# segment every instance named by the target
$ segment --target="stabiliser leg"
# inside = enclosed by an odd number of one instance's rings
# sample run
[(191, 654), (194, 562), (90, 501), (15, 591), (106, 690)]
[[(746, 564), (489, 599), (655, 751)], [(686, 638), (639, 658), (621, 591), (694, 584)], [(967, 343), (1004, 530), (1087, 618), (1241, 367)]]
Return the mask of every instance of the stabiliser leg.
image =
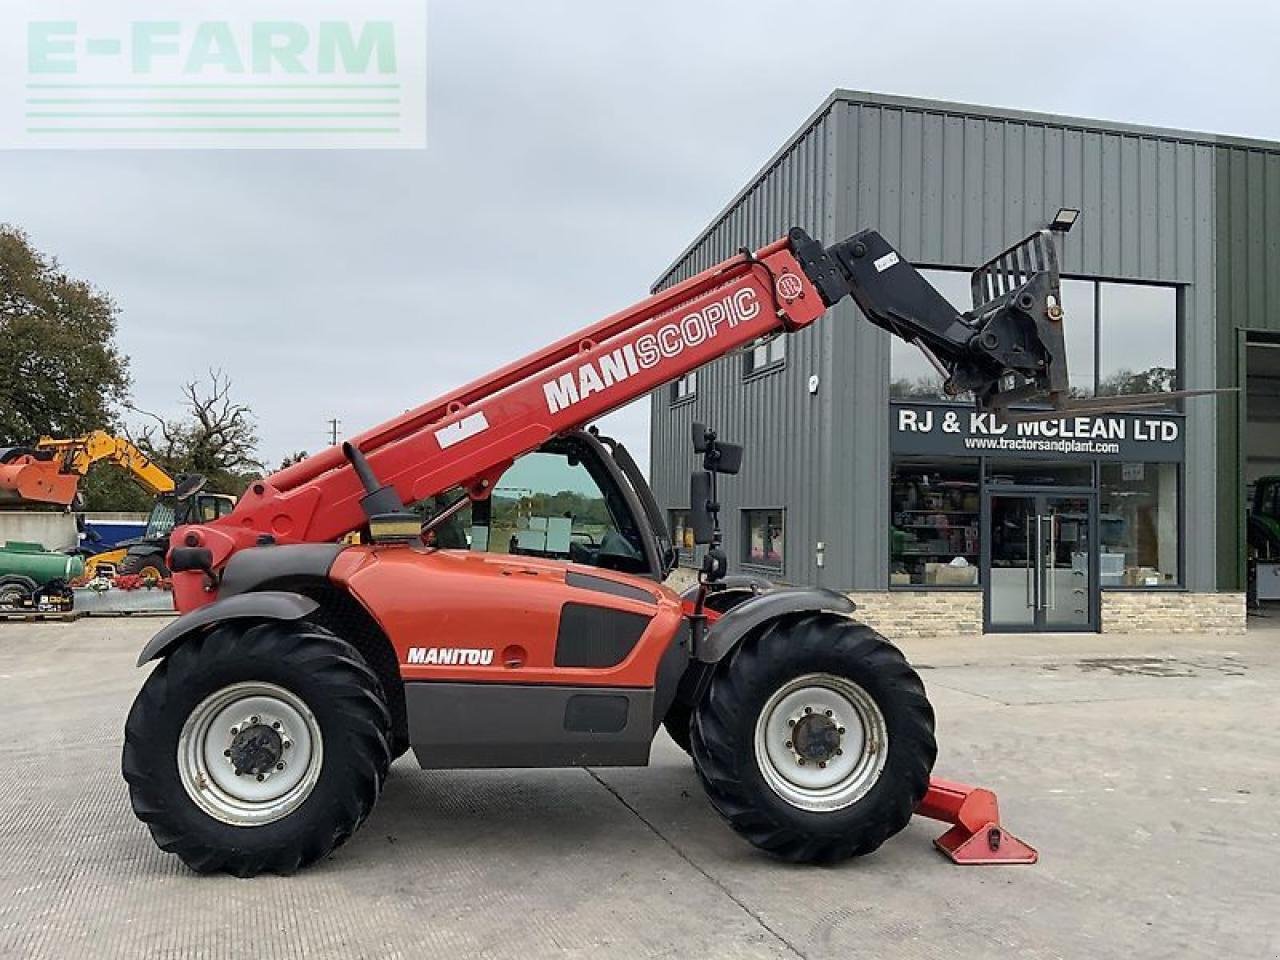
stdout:
[(1000, 822), (997, 799), (992, 791), (931, 777), (928, 791), (915, 811), (917, 815), (951, 824), (951, 828), (935, 840), (935, 846), (955, 863), (962, 865), (1033, 864), (1039, 859), (1037, 851), (1004, 829)]

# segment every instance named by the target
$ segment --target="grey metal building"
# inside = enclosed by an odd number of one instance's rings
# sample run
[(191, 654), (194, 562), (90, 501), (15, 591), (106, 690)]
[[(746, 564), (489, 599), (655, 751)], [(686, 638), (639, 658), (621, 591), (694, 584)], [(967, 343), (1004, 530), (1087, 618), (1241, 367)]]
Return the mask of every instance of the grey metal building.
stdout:
[[(1269, 424), (1280, 420), (1249, 380), (1264, 384), (1280, 329), (1280, 145), (1235, 138), (848, 91), (835, 91), (656, 281), (655, 291), (697, 273), (745, 245), (757, 248), (796, 224), (828, 242), (874, 226), (963, 310), (968, 271), (1069, 207), (1083, 211), (1061, 250), (1072, 386), (1084, 394), (1218, 386), (1247, 388), (1240, 393), (1187, 401), (1151, 418), (1115, 417), (1047, 427), (1023, 444), (1005, 443), (969, 418), (969, 407), (943, 403), (920, 356), (867, 322), (847, 300), (810, 329), (718, 360), (652, 396), (652, 481), (679, 541), (684, 535), (692, 421), (705, 421), (748, 448), (743, 474), (722, 484), (726, 549), (733, 567), (790, 582), (815, 583), (856, 594), (871, 619), (889, 627), (987, 629), (1234, 628), (1243, 624), (1246, 483), (1267, 470)], [(1028, 611), (1014, 610), (1013, 590), (1026, 591)], [(1053, 442), (1082, 431), (1089, 442)], [(1048, 558), (1034, 536), (1052, 541)]]

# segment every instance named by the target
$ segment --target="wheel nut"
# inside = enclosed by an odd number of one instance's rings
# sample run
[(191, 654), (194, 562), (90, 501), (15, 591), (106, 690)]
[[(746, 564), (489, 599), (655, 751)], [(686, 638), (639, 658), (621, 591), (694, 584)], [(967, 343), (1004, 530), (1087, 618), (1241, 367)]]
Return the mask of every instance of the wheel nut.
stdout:
[(833, 711), (829, 710), (825, 710), (825, 716), (829, 718), (833, 716)]
[(824, 761), (820, 761), (818, 766), (822, 769), (825, 769), (827, 765), (828, 764)]
[(224, 757), (230, 757), (231, 753), (230, 749), (225, 749), (223, 753)]
[(785, 742), (785, 747), (789, 749), (791, 749), (793, 745), (791, 740), (789, 740)]
[(250, 718), (250, 725), (259, 723), (259, 717), (255, 715)]
[(230, 730), (231, 735), (235, 735), (239, 733), (239, 728), (233, 726)]
[(793, 718), (794, 719), (789, 719), (788, 722), (789, 726), (793, 727), (795, 726), (797, 721)]
[(286, 765), (282, 762), (276, 765), (276, 769), (279, 770), (283, 770), (285, 766)]
[(262, 782), (265, 778), (264, 774), (261, 774), (261, 773), (257, 775), (257, 781)]
[(807, 705), (804, 709), (805, 714), (810, 714), (813, 712), (812, 707), (808, 706)]
[(836, 757), (837, 756), (843, 756), (843, 752), (841, 748), (837, 748), (835, 752)]
[(799, 757), (798, 760), (799, 765), (805, 765), (806, 761), (803, 757)]
[(279, 730), (281, 727), (280, 721), (274, 721), (272, 724), (273, 729)]
[(842, 735), (846, 732), (844, 727), (842, 726), (841, 726), (837, 728), (837, 732)]
[(283, 740), (283, 748), (287, 749), (291, 748), (292, 742), (288, 740)]

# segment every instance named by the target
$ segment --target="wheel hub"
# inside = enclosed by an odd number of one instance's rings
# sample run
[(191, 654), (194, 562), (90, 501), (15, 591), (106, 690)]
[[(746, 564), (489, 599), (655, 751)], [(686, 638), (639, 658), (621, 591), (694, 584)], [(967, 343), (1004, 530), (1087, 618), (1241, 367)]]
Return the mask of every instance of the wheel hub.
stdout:
[(278, 731), (267, 724), (258, 723), (244, 726), (232, 739), (227, 755), (237, 775), (268, 775), (275, 771), (283, 756), (283, 739)]
[(835, 756), (841, 745), (841, 730), (832, 719), (824, 714), (809, 713), (797, 721), (792, 732), (793, 747), (796, 754), (807, 761), (818, 763), (826, 763)]

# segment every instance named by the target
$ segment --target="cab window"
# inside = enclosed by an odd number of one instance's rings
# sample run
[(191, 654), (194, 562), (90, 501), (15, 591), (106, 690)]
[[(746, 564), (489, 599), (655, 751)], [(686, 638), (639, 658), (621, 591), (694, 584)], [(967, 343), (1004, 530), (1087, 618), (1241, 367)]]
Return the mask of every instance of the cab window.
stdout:
[[(477, 501), (438, 526), (427, 539), (437, 547), (556, 559), (638, 573), (649, 572), (641, 536), (623, 501), (606, 476), (599, 482), (587, 465), (570, 451), (542, 451), (524, 455), (501, 476), (488, 501)], [(453, 503), (461, 491), (451, 491), (423, 505), (428, 516)]]

